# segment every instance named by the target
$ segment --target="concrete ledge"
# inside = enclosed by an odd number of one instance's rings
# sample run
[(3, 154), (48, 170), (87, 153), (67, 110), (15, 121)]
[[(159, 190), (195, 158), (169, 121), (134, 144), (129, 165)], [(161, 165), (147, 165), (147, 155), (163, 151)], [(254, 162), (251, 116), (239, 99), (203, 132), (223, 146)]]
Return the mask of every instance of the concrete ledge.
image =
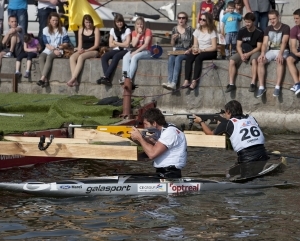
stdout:
[[(219, 112), (226, 102), (235, 99), (241, 102), (245, 113), (251, 113), (259, 122), (261, 126), (270, 131), (281, 132), (289, 131), (296, 132), (300, 132), (300, 127), (299, 123), (300, 115), (299, 109), (300, 105), (300, 95), (296, 96), (289, 88), (294, 84), (288, 70), (284, 75), (281, 95), (277, 98), (272, 96), (275, 83), (276, 69), (276, 63), (270, 63), (267, 67), (266, 85), (267, 89), (266, 95), (261, 98), (255, 98), (255, 93), (247, 92), (251, 81), (251, 71), (250, 66), (246, 64), (242, 64), (239, 69), (239, 73), (236, 80), (237, 89), (235, 92), (225, 93), (226, 86), (228, 83), (228, 61), (214, 60), (216, 61), (208, 61), (203, 64), (202, 77), (199, 86), (193, 91), (185, 90), (179, 90), (173, 93), (161, 87), (162, 82), (167, 82), (167, 57), (161, 59), (141, 60), (138, 67), (135, 82), (139, 87), (133, 93), (134, 96), (139, 96), (144, 97), (144, 104), (156, 99), (160, 109), (175, 113), (208, 113)], [(18, 93), (27, 93), (63, 94), (72, 95), (78, 94), (83, 95), (93, 95), (99, 98), (103, 98), (116, 95), (122, 96), (123, 90), (117, 82), (121, 77), (121, 72), (122, 60), (119, 65), (113, 77), (113, 86), (109, 87), (96, 84), (96, 80), (103, 74), (100, 59), (91, 59), (86, 61), (82, 72), (79, 78), (80, 86), (71, 88), (65, 84), (70, 78), (71, 74), (68, 59), (54, 59), (53, 66), (50, 76), (50, 86), (46, 88), (42, 88), (36, 84), (40, 77), (38, 59), (33, 60), (31, 77), (28, 80), (20, 76), (18, 84)], [(3, 59), (1, 73), (15, 73), (15, 59)], [(12, 84), (10, 79), (1, 78), (0, 83), (0, 93), (5, 93), (12, 92)], [(179, 117), (174, 118), (168, 117), (170, 121), (187, 123), (187, 120)], [(184, 65), (178, 86), (183, 82), (184, 76)], [(25, 72), (26, 64), (26, 60), (23, 59), (22, 65), (22, 73)]]

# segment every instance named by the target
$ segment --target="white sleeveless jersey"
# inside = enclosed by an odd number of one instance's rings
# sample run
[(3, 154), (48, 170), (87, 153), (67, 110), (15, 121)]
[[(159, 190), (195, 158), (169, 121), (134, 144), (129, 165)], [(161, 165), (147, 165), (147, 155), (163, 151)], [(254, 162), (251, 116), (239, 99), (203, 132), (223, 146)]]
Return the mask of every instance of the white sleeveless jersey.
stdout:
[(260, 144), (264, 144), (265, 140), (264, 141), (264, 136), (261, 130), (258, 125), (258, 124), (252, 116), (249, 116), (249, 117), (245, 119), (241, 119), (231, 118), (230, 120), (233, 124), (234, 125), (234, 129), (230, 139), (233, 149), (237, 152), (248, 147)]
[(174, 126), (170, 125), (166, 128), (162, 128), (161, 134), (158, 140), (158, 142), (160, 142), (166, 146), (167, 147), (167, 151), (166, 151), (159, 156), (153, 159), (153, 166), (156, 168), (169, 167), (167, 166), (174, 165), (176, 168), (181, 169), (186, 165), (187, 153), (187, 144), (185, 136), (185, 134), (177, 128)]

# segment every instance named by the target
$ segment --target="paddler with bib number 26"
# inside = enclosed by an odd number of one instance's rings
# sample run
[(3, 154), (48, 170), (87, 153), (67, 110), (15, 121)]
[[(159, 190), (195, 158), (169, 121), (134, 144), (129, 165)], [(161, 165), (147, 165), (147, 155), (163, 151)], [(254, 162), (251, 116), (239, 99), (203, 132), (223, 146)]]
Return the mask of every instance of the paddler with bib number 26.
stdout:
[[(238, 158), (237, 160), (238, 164), (244, 164), (256, 161), (267, 161), (269, 157), (264, 146), (265, 140), (263, 133), (255, 119), (251, 116), (243, 114), (242, 106), (237, 100), (232, 100), (225, 105), (225, 113), (223, 116), (226, 120), (220, 122), (216, 129), (212, 131), (202, 120), (199, 116), (193, 115), (195, 123), (199, 123), (203, 130), (206, 135), (220, 135), (224, 134), (228, 135), (233, 149), (237, 152)], [(241, 177), (245, 177), (253, 175), (252, 170), (241, 170)], [(248, 165), (240, 165), (246, 168), (250, 169)]]
[(181, 178), (181, 169), (186, 165), (187, 153), (187, 144), (186, 139), (184, 133), (171, 123), (167, 123), (164, 116), (160, 110), (156, 108), (151, 108), (145, 111), (143, 116), (143, 120), (144, 128), (151, 129), (155, 129), (158, 131), (151, 137), (143, 136), (141, 132), (134, 127), (131, 133), (131, 139), (139, 142), (148, 158), (153, 161), (153, 165), (156, 169), (156, 173), (161, 177), (166, 178)]

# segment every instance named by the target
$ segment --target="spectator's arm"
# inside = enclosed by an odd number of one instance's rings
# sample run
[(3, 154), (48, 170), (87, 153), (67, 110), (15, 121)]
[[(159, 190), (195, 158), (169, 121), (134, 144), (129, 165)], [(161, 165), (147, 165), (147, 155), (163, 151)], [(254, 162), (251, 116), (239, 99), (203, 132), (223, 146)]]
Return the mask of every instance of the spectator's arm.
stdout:
[(290, 48), (291, 52), (297, 56), (300, 56), (300, 54), (297, 49), (297, 39), (290, 39)]
[(77, 50), (81, 50), (82, 48), (82, 36), (83, 28), (81, 27), (78, 32), (78, 43)]
[(237, 41), (237, 46), (236, 47), (237, 51), (241, 57), (243, 55), (242, 46), (242, 41), (238, 40)]
[(249, 2), (249, 0), (243, 0), (244, 5), (246, 9), (247, 14), (248, 12), (252, 12)]
[(262, 45), (261, 50), (261, 54), (265, 55), (265, 54), (267, 51), (268, 47), (268, 43), (269, 37), (268, 36), (264, 36)]
[(283, 35), (281, 44), (280, 49), (280, 50), (279, 54), (282, 55), (283, 55), (283, 53), (286, 48), (287, 44), (289, 40), (289, 35)]
[(257, 42), (257, 47), (253, 49), (253, 50), (248, 53), (251, 55), (255, 53), (255, 52), (259, 52), (260, 51), (262, 47), (262, 43), (261, 42)]

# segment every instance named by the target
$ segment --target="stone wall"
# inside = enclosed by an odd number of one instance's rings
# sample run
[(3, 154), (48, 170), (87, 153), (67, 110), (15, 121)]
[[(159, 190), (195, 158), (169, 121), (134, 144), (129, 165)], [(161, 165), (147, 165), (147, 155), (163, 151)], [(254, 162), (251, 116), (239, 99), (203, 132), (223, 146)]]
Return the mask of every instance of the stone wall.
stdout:
[[(217, 60), (205, 62), (203, 65), (202, 77), (199, 85), (193, 92), (186, 89), (180, 90), (173, 93), (161, 87), (162, 82), (167, 82), (167, 59), (165, 55), (160, 59), (140, 60), (135, 80), (138, 87), (133, 93), (134, 96), (140, 96), (144, 98), (144, 104), (156, 99), (160, 109), (175, 113), (214, 113), (219, 112), (226, 102), (235, 99), (241, 102), (245, 113), (250, 113), (258, 120), (261, 126), (268, 130), (278, 132), (287, 131), (300, 132), (300, 127), (299, 123), (300, 115), (300, 95), (297, 96), (289, 89), (293, 84), (291, 77), (287, 69), (283, 79), (282, 92), (278, 98), (272, 96), (275, 83), (276, 65), (273, 61), (267, 67), (266, 83), (267, 89), (266, 95), (261, 98), (256, 98), (254, 93), (248, 92), (249, 85), (251, 80), (251, 73), (250, 66), (246, 64), (242, 64), (239, 69), (239, 74), (236, 79), (237, 91), (225, 94), (226, 85), (228, 84), (228, 61)], [(68, 59), (55, 59), (50, 76), (50, 86), (46, 88), (42, 88), (36, 84), (40, 77), (38, 58), (33, 61), (31, 78), (27, 79), (20, 77), (18, 87), (18, 93), (33, 93), (79, 95), (93, 95), (98, 98), (102, 98), (115, 95), (122, 96), (122, 88), (118, 83), (122, 73), (121, 68), (122, 64), (121, 61), (113, 77), (113, 86), (109, 87), (96, 84), (96, 80), (102, 75), (102, 69), (100, 59), (92, 59), (85, 62), (84, 68), (79, 78), (80, 86), (71, 88), (65, 84), (70, 78), (70, 71)], [(14, 73), (15, 69), (15, 59), (3, 59), (1, 73)], [(0, 93), (12, 92), (12, 87), (11, 80), (0, 79)], [(175, 123), (186, 121), (182, 117), (168, 118)], [(184, 66), (183, 68), (180, 83), (178, 83), (178, 88), (183, 81), (184, 77)], [(24, 73), (26, 61), (22, 61), (22, 73)]]

